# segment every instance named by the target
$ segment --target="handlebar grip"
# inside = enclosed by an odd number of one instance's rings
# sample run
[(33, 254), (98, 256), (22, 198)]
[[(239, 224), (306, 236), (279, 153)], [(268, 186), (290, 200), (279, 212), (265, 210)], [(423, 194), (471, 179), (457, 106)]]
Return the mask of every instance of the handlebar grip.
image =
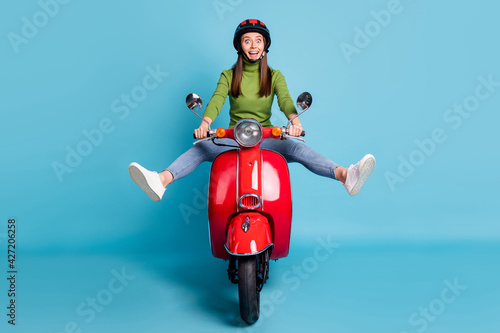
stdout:
[[(210, 137), (210, 131), (207, 131), (207, 138)], [(193, 134), (193, 138), (196, 139), (197, 139), (194, 133)]]

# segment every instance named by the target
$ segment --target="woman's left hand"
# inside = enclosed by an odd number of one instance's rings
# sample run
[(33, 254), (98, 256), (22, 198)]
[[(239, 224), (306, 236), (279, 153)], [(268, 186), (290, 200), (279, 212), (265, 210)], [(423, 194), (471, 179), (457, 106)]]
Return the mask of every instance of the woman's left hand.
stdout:
[(288, 133), (290, 136), (294, 136), (296, 137), (300, 136), (303, 131), (301, 124), (296, 124), (298, 125), (292, 125), (289, 127), (288, 128)]

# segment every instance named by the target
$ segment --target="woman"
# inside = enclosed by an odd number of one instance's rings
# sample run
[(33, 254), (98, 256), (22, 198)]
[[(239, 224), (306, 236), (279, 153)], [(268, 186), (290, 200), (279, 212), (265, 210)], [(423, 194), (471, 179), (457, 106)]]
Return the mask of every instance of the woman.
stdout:
[[(230, 125), (231, 129), (242, 118), (255, 118), (265, 127), (273, 127), (270, 121), (272, 104), (275, 94), (281, 111), (290, 119), (296, 116), (297, 112), (288, 90), (284, 77), (279, 71), (268, 68), (267, 55), (271, 41), (269, 30), (262, 21), (251, 19), (241, 22), (235, 32), (233, 44), (238, 53), (238, 59), (232, 69), (223, 71), (214, 94), (207, 106), (200, 126), (194, 132), (197, 139), (206, 138), (209, 126), (219, 113), (228, 95), (230, 103)], [(316, 174), (341, 181), (351, 196), (357, 195), (375, 167), (375, 158), (370, 154), (366, 155), (356, 164), (346, 168), (340, 166), (305, 145), (292, 140), (265, 139), (261, 144), (261, 149), (273, 150), (283, 155), (288, 162), (299, 162)], [(129, 171), (131, 178), (154, 201), (160, 201), (167, 185), (189, 174), (200, 164), (205, 161), (212, 161), (217, 155), (232, 148), (214, 145), (211, 141), (204, 141), (195, 145), (159, 174), (144, 168), (135, 162), (130, 164)], [(289, 136), (299, 136), (303, 130), (300, 120), (296, 117), (289, 128)], [(235, 143), (230, 139), (221, 139), (220, 142), (228, 144)]]

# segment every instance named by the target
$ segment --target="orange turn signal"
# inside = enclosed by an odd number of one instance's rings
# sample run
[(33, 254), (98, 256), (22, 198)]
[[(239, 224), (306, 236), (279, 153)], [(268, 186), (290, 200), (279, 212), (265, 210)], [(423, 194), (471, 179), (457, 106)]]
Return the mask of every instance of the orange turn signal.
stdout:
[(278, 127), (274, 127), (272, 130), (272, 135), (276, 137), (279, 137), (280, 136), (282, 132), (282, 128)]
[(223, 128), (219, 128), (216, 130), (216, 134), (218, 138), (221, 138), (225, 137), (226, 133), (225, 129)]

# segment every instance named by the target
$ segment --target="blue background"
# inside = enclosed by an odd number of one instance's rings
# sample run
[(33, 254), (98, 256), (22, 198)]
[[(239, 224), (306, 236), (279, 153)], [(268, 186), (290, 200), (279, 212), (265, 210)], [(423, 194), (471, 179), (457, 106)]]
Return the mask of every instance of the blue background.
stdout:
[[(497, 332), (499, 328), (500, 218), (498, 211), (499, 118), (500, 92), (499, 4), (494, 1), (433, 2), (424, 0), (378, 1), (253, 1), (233, 0), (199, 1), (70, 1), (65, 4), (48, 0), (3, 4), (0, 13), (1, 132), (0, 243), (6, 248), (7, 219), (16, 218), (18, 227), (18, 326), (12, 331), (63, 332), (67, 323), (75, 322), (83, 332), (131, 331), (161, 332), (166, 330), (223, 332), (287, 330), (325, 332), (471, 332)], [(237, 58), (231, 41), (238, 22), (253, 17), (263, 20), (272, 32), (269, 65), (283, 72), (294, 100), (304, 90), (313, 94), (313, 106), (301, 118), (307, 134), (307, 144), (343, 166), (350, 166), (368, 152), (377, 157), (377, 168), (358, 197), (349, 197), (340, 183), (314, 175), (299, 165), (291, 165), (294, 211), (290, 257), (271, 264), (271, 279), (263, 292), (264, 306), (259, 326), (246, 329), (238, 319), (236, 288), (225, 277), (226, 263), (210, 256), (204, 197), (210, 164), (201, 165), (193, 174), (169, 186), (161, 203), (152, 202), (129, 178), (127, 168), (132, 160), (159, 172), (192, 145), (192, 131), (200, 122), (184, 105), (186, 94), (196, 91), (207, 104), (222, 70), (231, 67)], [(89, 322), (75, 311), (80, 303), (99, 294), (122, 267), (134, 278)], [(447, 284), (456, 280), (467, 289), (425, 326), (408, 320), (417, 309), (436, 303)], [(80, 149), (86, 154), (58, 178), (54, 163), (66, 164), (68, 151)], [(328, 239), (337, 246), (324, 262), (319, 260), (314, 249)], [(6, 327), (7, 281), (0, 282), (2, 330)], [(148, 93), (126, 111), (121, 97), (142, 91)], [(151, 69), (162, 73), (152, 90), (141, 89)], [(108, 130), (91, 145), (84, 132), (94, 133), (104, 121)], [(228, 102), (213, 127), (228, 125)], [(285, 121), (275, 104), (273, 121), (280, 125)], [(453, 111), (454, 106), (469, 103), (463, 117)], [(6, 250), (0, 250), (2, 274), (7, 270)], [(298, 265), (308, 274), (293, 273), (295, 283), (286, 280)], [(441, 140), (430, 142), (436, 129)], [(16, 45), (12, 38), (27, 38)], [(273, 290), (282, 297), (273, 299)]]

